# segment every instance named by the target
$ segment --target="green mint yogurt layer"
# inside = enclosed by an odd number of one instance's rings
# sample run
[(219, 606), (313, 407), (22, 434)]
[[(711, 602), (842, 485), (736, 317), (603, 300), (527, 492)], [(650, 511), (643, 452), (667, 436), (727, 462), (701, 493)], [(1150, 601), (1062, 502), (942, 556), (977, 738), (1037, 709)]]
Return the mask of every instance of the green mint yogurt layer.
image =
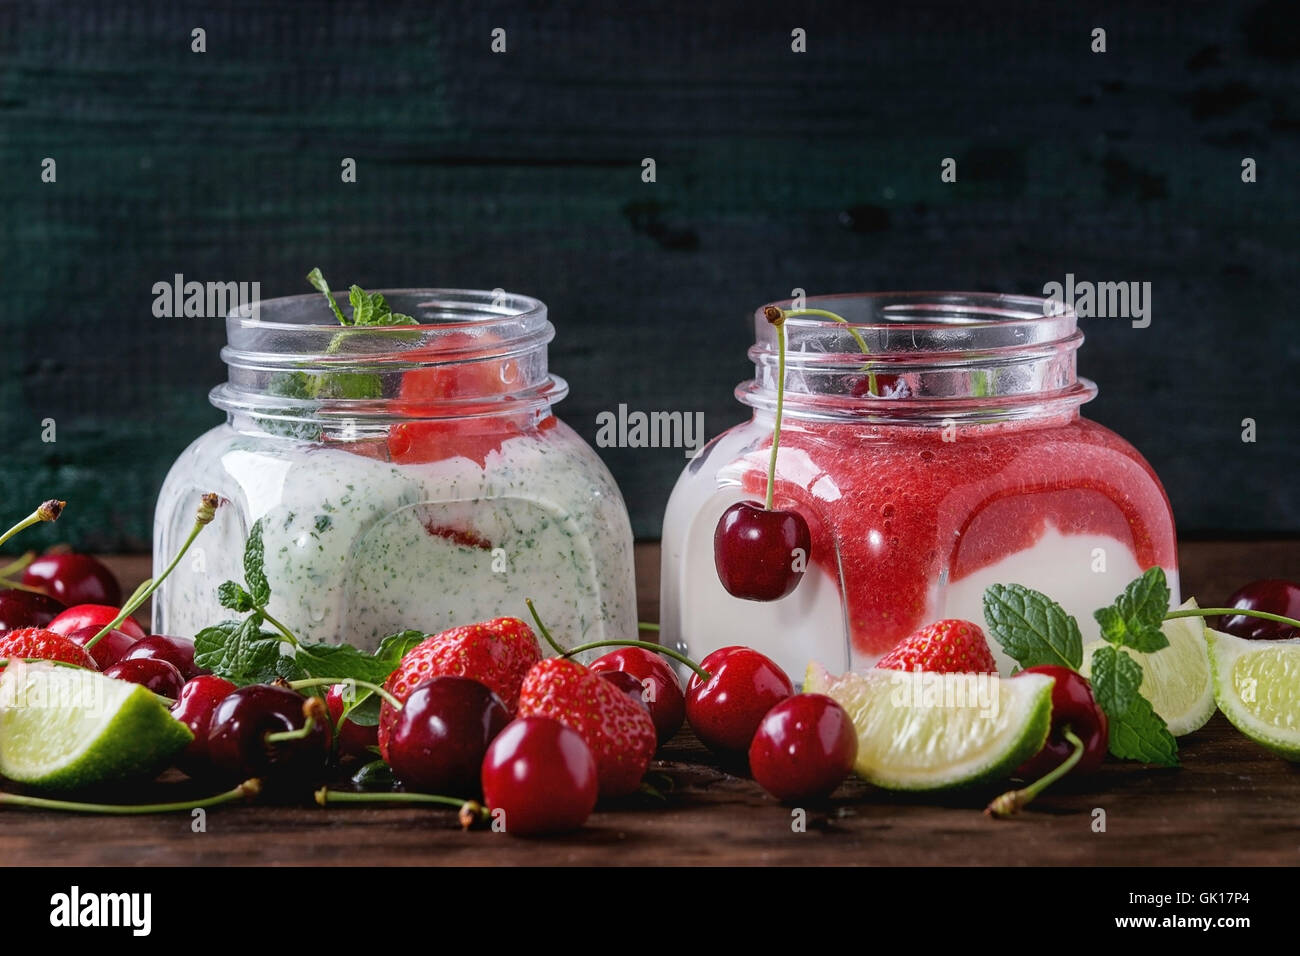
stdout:
[[(187, 502), (200, 490), (215, 490), (232, 502), (221, 508), (199, 547), (167, 580), (156, 598), (155, 631), (188, 637), (230, 616), (217, 600), (217, 586), (227, 578), (240, 579), (244, 541), (251, 523), (262, 518), (266, 573), (273, 591), (268, 611), (303, 640), (345, 642), (373, 651), (383, 636), (408, 628), (428, 633), (497, 616), (526, 616), (525, 598), (532, 597), (557, 638), (568, 644), (637, 636), (631, 529), (622, 498), (608, 470), (582, 439), (561, 423), (547, 432), (510, 438), (487, 457), (486, 468), (462, 456), (422, 464), (394, 464), (331, 447), (240, 433), (227, 425), (206, 434), (179, 457), (160, 497), (154, 553), (167, 555), (190, 514), (175, 501)], [(165, 527), (174, 515), (179, 527)]]

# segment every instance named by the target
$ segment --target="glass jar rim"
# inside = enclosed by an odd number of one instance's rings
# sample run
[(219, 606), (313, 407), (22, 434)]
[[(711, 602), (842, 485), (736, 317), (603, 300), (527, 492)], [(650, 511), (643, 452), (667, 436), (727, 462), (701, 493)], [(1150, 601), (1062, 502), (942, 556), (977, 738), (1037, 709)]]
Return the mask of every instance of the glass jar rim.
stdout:
[[(488, 290), (442, 287), (404, 287), (376, 290), (390, 303), (395, 298), (431, 299), (428, 305), (448, 306), (459, 305), (467, 311), (467, 316), (453, 321), (418, 322), (414, 325), (366, 326), (370, 330), (394, 329), (419, 330), (446, 329), (453, 331), (513, 322), (546, 323), (547, 308), (544, 302), (533, 297), (500, 289)], [(327, 307), (320, 305), (322, 293), (312, 292), (279, 297), (235, 307), (226, 316), (228, 329), (232, 323), (242, 327), (256, 326), (288, 332), (334, 330), (345, 328), (337, 320), (314, 322), (294, 322), (270, 320), (262, 316), (263, 309), (315, 305), (324, 313)], [(349, 305), (348, 292), (334, 291), (331, 296), (343, 307)], [(473, 313), (468, 312), (470, 308), (478, 309)]]
[(775, 411), (779, 357), (776, 326), (767, 318), (770, 308), (781, 309), (787, 342), (784, 411), (793, 418), (862, 420), (881, 423), (919, 424), (1006, 420), (1076, 413), (1079, 406), (1096, 396), (1096, 385), (1076, 375), (1075, 354), (1083, 341), (1074, 310), (1055, 299), (997, 293), (937, 291), (890, 291), (812, 296), (773, 302), (754, 310), (755, 343), (749, 350), (756, 377), (737, 386), (736, 398), (752, 408)]

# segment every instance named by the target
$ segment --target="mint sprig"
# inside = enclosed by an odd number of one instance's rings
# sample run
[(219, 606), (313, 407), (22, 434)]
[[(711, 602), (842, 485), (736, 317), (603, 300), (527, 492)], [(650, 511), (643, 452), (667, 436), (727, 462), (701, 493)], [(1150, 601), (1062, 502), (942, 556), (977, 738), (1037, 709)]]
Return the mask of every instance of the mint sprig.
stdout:
[(407, 325), (418, 324), (412, 316), (393, 312), (381, 293), (369, 293), (355, 284), (350, 286), (348, 299), (352, 310), (351, 317), (345, 316), (319, 268), (313, 268), (307, 275), (308, 282), (325, 296), (331, 309), (340, 325), (356, 327)]
[(1151, 653), (1168, 646), (1168, 640), (1161, 630), (1161, 624), (1169, 608), (1170, 592), (1163, 569), (1157, 566), (1150, 569), (1129, 584), (1110, 606), (1095, 610), (1094, 617), (1100, 626), (1102, 638), (1117, 647), (1130, 647), (1143, 653)]
[(1009, 655), (1023, 668), (1045, 665), (1064, 666), (1077, 671), (1082, 663), (1082, 638), (1077, 622), (1056, 602), (1042, 593), (1018, 584), (1003, 585), (995, 584), (985, 590), (983, 600), (985, 621), (990, 632)]
[[(1140, 691), (1144, 669), (1124, 648), (1148, 654), (1169, 645), (1160, 625), (1168, 612), (1170, 593), (1163, 570), (1155, 566), (1130, 583), (1112, 604), (1093, 613), (1109, 646), (1098, 648), (1092, 655), (1090, 681), (1097, 704), (1106, 715), (1109, 726), (1109, 749), (1112, 756), (1165, 766), (1178, 766), (1177, 743), (1164, 722)], [(984, 614), (989, 633), (1022, 668), (1044, 665), (1064, 666), (1078, 672), (1082, 663), (1082, 641), (1077, 621), (1052, 599), (1038, 591), (1015, 584), (990, 586), (984, 592)]]
[[(195, 663), (239, 685), (270, 681), (278, 677), (290, 680), (317, 678), (344, 682), (351, 680), (382, 684), (396, 667), (405, 653), (425, 636), (421, 632), (407, 631), (384, 638), (374, 655), (347, 644), (336, 645), (301, 640), (266, 610), (273, 591), (265, 572), (263, 526), (260, 519), (251, 527), (244, 551), (244, 582), (226, 581), (217, 588), (221, 605), (237, 614), (249, 615), (242, 620), (227, 620), (199, 632), (195, 639)], [(371, 696), (372, 691), (358, 691), (354, 708)], [(263, 624), (270, 624), (275, 631), (263, 630)]]

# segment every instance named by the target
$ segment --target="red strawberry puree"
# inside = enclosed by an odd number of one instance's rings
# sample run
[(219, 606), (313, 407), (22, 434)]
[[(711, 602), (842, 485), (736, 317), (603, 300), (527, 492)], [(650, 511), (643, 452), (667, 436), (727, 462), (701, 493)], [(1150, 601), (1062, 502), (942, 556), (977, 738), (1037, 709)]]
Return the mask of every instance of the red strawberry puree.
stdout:
[[(937, 427), (785, 420), (777, 470), (776, 507), (796, 508), (808, 519), (813, 534), (811, 560), (843, 585), (847, 620), (855, 653), (877, 657), (934, 617), (935, 592), (945, 570), (951, 584), (1037, 543), (1051, 527), (1063, 535), (1087, 534), (1111, 538), (1128, 549), (1141, 568), (1176, 566), (1169, 504), (1152, 470), (1130, 444), (1108, 430), (1073, 414), (1042, 421), (955, 426), (946, 431)], [(746, 494), (763, 500), (770, 442), (744, 456), (741, 481)], [(1062, 569), (1062, 575), (1089, 573), (1083, 567)]]

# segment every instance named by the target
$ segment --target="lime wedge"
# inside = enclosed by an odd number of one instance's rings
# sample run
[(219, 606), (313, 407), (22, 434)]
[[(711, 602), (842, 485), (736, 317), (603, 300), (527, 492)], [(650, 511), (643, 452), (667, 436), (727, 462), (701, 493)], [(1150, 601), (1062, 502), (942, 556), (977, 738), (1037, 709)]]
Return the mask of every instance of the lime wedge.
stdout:
[[(1215, 698), (1203, 618), (1178, 618), (1163, 622), (1162, 630), (1170, 644), (1159, 651), (1143, 654), (1128, 647), (1124, 650), (1142, 665), (1143, 677), (1140, 692), (1146, 698), (1174, 736), (1182, 736), (1199, 730), (1215, 712)], [(1086, 677), (1091, 677), (1091, 663), (1093, 652), (1107, 643), (1100, 639), (1084, 645), (1081, 673)], [(1198, 607), (1194, 599), (1189, 599), (1179, 609), (1189, 609)]]
[(1207, 629), (1216, 701), (1228, 720), (1249, 738), (1293, 762), (1300, 762), (1300, 639), (1280, 641), (1252, 641)]
[(843, 706), (853, 720), (860, 741), (855, 770), (861, 778), (882, 788), (898, 790), (931, 790), (959, 787), (1006, 776), (1043, 746), (1050, 727), (1052, 678), (1035, 674), (1005, 680), (992, 675), (924, 673), (878, 670), (833, 677), (819, 663), (811, 662), (805, 676), (804, 691), (828, 694)]
[(193, 737), (186, 726), (173, 718), (161, 700), (145, 687), (85, 670), (41, 664), (10, 665), (0, 677), (0, 774), (15, 781), (50, 790), (71, 790), (122, 779), (157, 774)]

